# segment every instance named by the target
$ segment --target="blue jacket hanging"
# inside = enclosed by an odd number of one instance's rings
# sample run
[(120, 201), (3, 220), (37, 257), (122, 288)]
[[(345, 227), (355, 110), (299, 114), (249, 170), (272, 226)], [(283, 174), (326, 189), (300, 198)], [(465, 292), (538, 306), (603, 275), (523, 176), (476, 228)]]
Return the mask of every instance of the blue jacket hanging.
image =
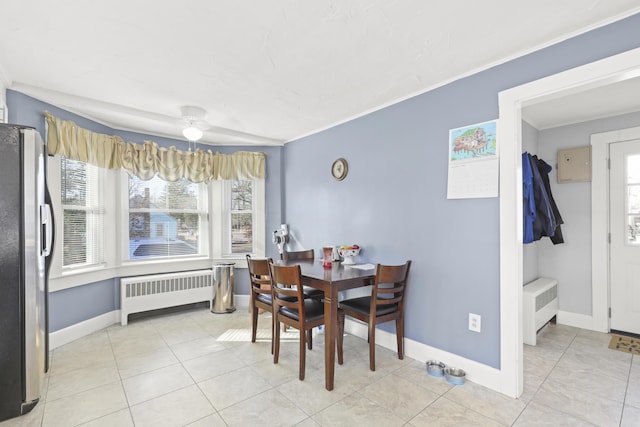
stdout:
[(543, 160), (533, 156), (536, 163), (544, 185), (551, 207), (554, 217), (556, 225), (554, 233), (549, 236), (553, 244), (565, 243), (564, 241), (561, 229), (561, 224), (563, 224), (563, 220), (561, 216), (552, 194), (548, 174), (553, 168)]
[(523, 194), (523, 243), (530, 243), (534, 241), (533, 226), (536, 216), (536, 211), (533, 187), (533, 175), (528, 153), (524, 152), (522, 156)]
[(543, 236), (554, 236), (556, 225), (555, 218), (545, 186), (537, 164), (537, 157), (529, 155), (530, 164), (533, 176), (533, 187), (536, 213), (536, 217), (533, 224), (533, 228), (534, 240), (538, 240)]

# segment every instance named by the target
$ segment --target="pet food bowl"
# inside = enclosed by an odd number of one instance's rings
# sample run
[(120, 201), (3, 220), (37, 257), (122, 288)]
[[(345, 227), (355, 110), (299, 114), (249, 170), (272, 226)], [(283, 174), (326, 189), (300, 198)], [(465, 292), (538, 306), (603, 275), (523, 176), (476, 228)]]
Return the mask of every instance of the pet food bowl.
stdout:
[(427, 373), (430, 375), (440, 377), (444, 376), (445, 364), (439, 361), (435, 360), (430, 360), (426, 362)]
[(464, 370), (457, 368), (448, 367), (444, 369), (444, 375), (447, 381), (452, 384), (456, 385), (460, 385), (464, 384), (466, 375)]

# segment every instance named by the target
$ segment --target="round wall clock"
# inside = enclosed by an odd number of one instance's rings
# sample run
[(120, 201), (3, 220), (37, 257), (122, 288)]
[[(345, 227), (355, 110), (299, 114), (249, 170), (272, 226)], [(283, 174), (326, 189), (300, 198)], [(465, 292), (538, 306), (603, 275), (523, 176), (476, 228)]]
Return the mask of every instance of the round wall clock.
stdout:
[(348, 166), (347, 161), (343, 158), (339, 158), (333, 162), (331, 170), (332, 175), (336, 180), (340, 181), (344, 179), (347, 175), (348, 171)]

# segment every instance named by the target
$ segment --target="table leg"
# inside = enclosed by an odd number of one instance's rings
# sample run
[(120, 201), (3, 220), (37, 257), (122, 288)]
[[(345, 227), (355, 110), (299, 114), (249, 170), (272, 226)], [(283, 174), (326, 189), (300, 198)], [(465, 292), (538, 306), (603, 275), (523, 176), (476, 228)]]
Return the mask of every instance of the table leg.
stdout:
[(325, 310), (324, 314), (325, 328), (325, 382), (327, 390), (334, 390), (335, 359), (337, 330), (337, 317), (338, 295), (336, 287), (330, 286), (329, 289), (325, 289), (325, 297), (324, 306)]

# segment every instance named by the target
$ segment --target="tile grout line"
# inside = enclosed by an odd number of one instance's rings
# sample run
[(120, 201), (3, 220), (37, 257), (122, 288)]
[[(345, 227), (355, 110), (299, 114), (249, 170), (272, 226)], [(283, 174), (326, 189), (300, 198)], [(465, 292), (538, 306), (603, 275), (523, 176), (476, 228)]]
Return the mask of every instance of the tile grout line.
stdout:
[(107, 329), (107, 336), (109, 340), (109, 344), (116, 367), (117, 372), (120, 379), (120, 385), (123, 394), (127, 403), (127, 410), (128, 414), (133, 426), (135, 427), (135, 421), (131, 409), (129, 398), (124, 387), (123, 379), (120, 370), (117, 357), (116, 357), (114, 348), (113, 347), (113, 343), (111, 335)]
[(627, 405), (627, 396), (629, 388), (629, 385), (631, 381), (631, 375), (635, 356), (632, 352), (631, 357), (627, 378), (627, 383), (625, 389), (624, 397), (623, 401), (622, 410), (620, 416), (619, 425), (620, 427), (622, 426), (622, 422), (624, 415), (625, 409)]

